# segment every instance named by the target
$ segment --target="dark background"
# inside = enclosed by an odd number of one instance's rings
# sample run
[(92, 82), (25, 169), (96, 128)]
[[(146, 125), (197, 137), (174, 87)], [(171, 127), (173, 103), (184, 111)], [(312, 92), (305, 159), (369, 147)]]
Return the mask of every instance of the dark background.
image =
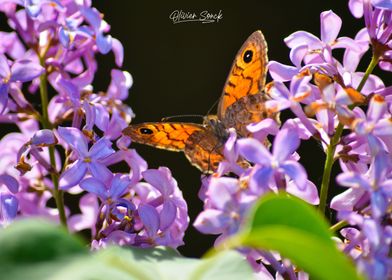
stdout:
[[(186, 114), (198, 114), (205, 115), (219, 97), (235, 55), (242, 44), (253, 31), (261, 29), (268, 43), (269, 59), (289, 64), (289, 50), (282, 40), (297, 30), (309, 31), (319, 37), (320, 33), (320, 12), (331, 9), (343, 19), (343, 25), (339, 36), (353, 37), (364, 25), (363, 19), (355, 19), (349, 11), (347, 1), (304, 0), (298, 1), (204, 1), (166, 1), (162, 2), (142, 1), (95, 1), (94, 5), (105, 15), (105, 19), (112, 25), (111, 34), (123, 43), (125, 51), (124, 69), (130, 72), (135, 80), (130, 92), (128, 103), (134, 110), (136, 117), (132, 122), (159, 121), (163, 117)], [(168, 166), (176, 179), (188, 204), (191, 221), (185, 236), (185, 244), (179, 251), (188, 256), (201, 256), (213, 243), (215, 236), (201, 235), (192, 225), (195, 218), (202, 209), (202, 203), (197, 196), (200, 185), (200, 172), (190, 164), (182, 153), (175, 153), (135, 144), (135, 148), (147, 161), (150, 167)], [(324, 154), (317, 143), (310, 141), (302, 144), (300, 150), (301, 160), (308, 172), (310, 178), (318, 187), (321, 181), (324, 159)], [(197, 22), (174, 24), (168, 17), (175, 9), (198, 14), (205, 9), (214, 14), (222, 10), (223, 18), (219, 23), (204, 24)], [(109, 81), (109, 67), (98, 75), (96, 80), (104, 89)], [(104, 57), (103, 66), (107, 68), (112, 58)], [(360, 70), (365, 70), (370, 57), (366, 57)], [(337, 56), (341, 56), (343, 52), (336, 51)], [(336, 187), (335, 192), (343, 189)], [(183, 121), (190, 119), (179, 119)]]
[[(343, 26), (339, 36), (354, 37), (357, 31), (364, 26), (363, 20), (353, 18), (349, 12), (346, 1), (305, 0), (297, 1), (216, 1), (202, 1), (179, 1), (93, 1), (93, 5), (97, 7), (111, 26), (110, 34), (122, 42), (125, 50), (125, 59), (123, 69), (129, 71), (133, 77), (134, 84), (130, 91), (128, 102), (136, 114), (135, 123), (147, 121), (159, 121), (163, 117), (187, 114), (206, 114), (220, 96), (223, 86), (236, 53), (246, 38), (255, 30), (262, 30), (268, 43), (270, 59), (289, 64), (289, 50), (282, 40), (296, 30), (305, 30), (320, 36), (320, 12), (331, 9), (343, 19)], [(135, 144), (134, 147), (148, 163), (151, 169), (166, 165), (170, 168), (180, 187), (188, 204), (191, 221), (185, 237), (185, 246), (178, 249), (186, 256), (199, 256), (212, 246), (215, 237), (200, 234), (192, 226), (193, 221), (202, 208), (202, 203), (197, 196), (200, 185), (200, 172), (190, 165), (182, 153), (175, 153)], [(310, 179), (319, 186), (323, 170), (324, 154), (317, 143), (309, 141), (302, 144), (300, 149), (301, 161), (306, 168)], [(168, 17), (175, 9), (198, 14), (206, 9), (213, 14), (222, 10), (223, 18), (219, 23), (204, 24), (197, 22), (174, 24)], [(105, 90), (110, 82), (110, 70), (115, 67), (112, 53), (106, 56), (99, 56), (100, 67), (94, 82), (95, 91)], [(4, 18), (0, 18), (4, 27)], [(371, 60), (367, 56), (365, 63)], [(367, 65), (362, 65), (362, 72)], [(337, 51), (338, 56), (342, 54)]]

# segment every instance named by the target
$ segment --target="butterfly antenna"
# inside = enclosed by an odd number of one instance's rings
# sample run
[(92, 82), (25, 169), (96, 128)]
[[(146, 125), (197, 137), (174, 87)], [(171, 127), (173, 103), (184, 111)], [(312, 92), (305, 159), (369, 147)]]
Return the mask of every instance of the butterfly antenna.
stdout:
[(216, 106), (220, 99), (217, 99), (210, 108), (207, 113), (207, 116), (211, 113), (212, 109)]
[(171, 120), (177, 118), (192, 117), (202, 118), (203, 120), (204, 116), (203, 115), (191, 114), (188, 114), (184, 115), (177, 115), (165, 117), (160, 120), (162, 121), (166, 121)]

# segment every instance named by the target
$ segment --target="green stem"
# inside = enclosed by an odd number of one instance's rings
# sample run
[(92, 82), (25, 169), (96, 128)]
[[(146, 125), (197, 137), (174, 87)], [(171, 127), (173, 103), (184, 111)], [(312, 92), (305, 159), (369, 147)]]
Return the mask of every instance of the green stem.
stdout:
[(363, 88), (369, 76), (372, 72), (377, 64), (378, 64), (379, 60), (379, 55), (373, 54), (370, 64), (368, 66), (364, 76), (361, 81), (356, 90), (360, 92)]
[[(343, 131), (344, 125), (340, 122), (337, 127), (334, 135), (331, 139), (330, 143), (327, 148), (326, 154), (326, 158), (322, 180), (320, 194), (320, 203), (318, 208), (321, 213), (325, 214), (326, 205), (329, 191), (329, 187), (332, 168), (335, 160), (334, 156), (336, 149), (336, 147), (340, 140), (341, 135)], [(363, 88), (369, 76), (372, 72), (378, 63), (379, 59), (378, 55), (373, 54), (371, 61), (367, 68), (366, 72), (357, 88), (357, 91), (361, 91)]]
[(342, 220), (332, 226), (330, 227), (330, 231), (333, 232), (335, 232), (348, 225), (348, 222), (346, 220)]
[(340, 122), (336, 129), (336, 131), (334, 135), (331, 139), (330, 143), (327, 148), (326, 154), (326, 158), (322, 180), (320, 195), (320, 203), (318, 208), (321, 213), (324, 214), (325, 212), (326, 205), (328, 194), (330, 180), (332, 168), (334, 161), (334, 156), (337, 144), (339, 141), (343, 130), (343, 126)]
[[(53, 196), (55, 200), (57, 208), (59, 212), (59, 216), (61, 224), (65, 227), (67, 227), (67, 223), (64, 206), (63, 195), (62, 191), (59, 190), (59, 180), (58, 175), (56, 172), (55, 151), (53, 146), (48, 146), (49, 151), (50, 163), (52, 167), (51, 173), (51, 177), (53, 184)], [(47, 76), (44, 72), (40, 77), (40, 93), (42, 109), (42, 115), (41, 122), (44, 129), (52, 129), (52, 126), (49, 120), (48, 113), (48, 97), (47, 80)], [(44, 59), (40, 56), (40, 63), (44, 68)]]

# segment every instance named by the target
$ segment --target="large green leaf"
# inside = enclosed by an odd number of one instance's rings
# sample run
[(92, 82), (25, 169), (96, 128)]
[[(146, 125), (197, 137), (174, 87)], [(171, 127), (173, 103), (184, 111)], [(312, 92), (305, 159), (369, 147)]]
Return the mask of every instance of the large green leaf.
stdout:
[(69, 234), (61, 228), (46, 221), (33, 219), (26, 219), (12, 224), (7, 228), (0, 231), (0, 264), (2, 265), (14, 263), (22, 264), (23, 263), (33, 263), (51, 260), (74, 254), (81, 254), (89, 252), (86, 247), (80, 240)]
[(320, 279), (361, 279), (350, 260), (340, 251), (332, 240), (332, 236), (327, 223), (321, 215), (314, 209), (303, 201), (297, 198), (292, 197), (282, 193), (277, 195), (273, 193), (262, 198), (259, 203), (255, 206), (248, 220), (244, 231), (240, 233), (230, 241), (232, 246), (246, 246), (258, 249), (278, 251), (283, 256), (289, 259), (299, 267), (310, 274), (311, 278)]
[(182, 257), (177, 251), (169, 248), (159, 247), (152, 249), (130, 248), (111, 247), (94, 252), (89, 252), (88, 248), (82, 242), (59, 227), (44, 221), (30, 220), (17, 222), (9, 227), (0, 231), (0, 279), (26, 280), (24, 279), (59, 280), (110, 279), (123, 280), (190, 279), (194, 280), (221, 279), (227, 280), (252, 279), (252, 269), (240, 254), (234, 251), (226, 251), (212, 258), (202, 260)]

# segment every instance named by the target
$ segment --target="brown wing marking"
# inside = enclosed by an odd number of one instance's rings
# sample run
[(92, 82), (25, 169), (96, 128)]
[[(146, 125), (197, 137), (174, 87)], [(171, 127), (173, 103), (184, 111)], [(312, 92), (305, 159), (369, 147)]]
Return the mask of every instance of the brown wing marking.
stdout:
[(222, 152), (223, 143), (219, 140), (211, 130), (207, 129), (203, 131), (195, 131), (189, 138), (186, 142), (185, 151), (184, 151), (186, 156), (190, 162), (204, 173), (210, 173), (216, 171), (217, 168), (220, 162), (224, 160)]
[(174, 151), (183, 151), (185, 147), (185, 144), (189, 138), (194, 132), (199, 131), (205, 131), (205, 128), (201, 125), (190, 123), (181, 123), (159, 122), (152, 122), (148, 123), (144, 123), (131, 125), (124, 129), (123, 132), (124, 135), (131, 137), (132, 141), (135, 142), (148, 145), (153, 146), (157, 148), (169, 150)]
[(218, 117), (222, 119), (227, 108), (244, 96), (253, 94), (260, 93), (264, 87), (266, 78), (268, 58), (267, 55), (267, 44), (261, 31), (257, 31), (252, 33), (239, 50), (236, 56), (225, 84), (221, 98), (218, 107)]
[(265, 105), (266, 97), (262, 94), (256, 94), (252, 95), (244, 96), (227, 108), (226, 113), (222, 120), (225, 127), (229, 128), (234, 127), (239, 135), (243, 137), (248, 137), (252, 134), (247, 130), (246, 126), (251, 123), (256, 123), (266, 118), (270, 118), (275, 119), (276, 122), (279, 123), (279, 114), (274, 112), (270, 112), (266, 109)]

